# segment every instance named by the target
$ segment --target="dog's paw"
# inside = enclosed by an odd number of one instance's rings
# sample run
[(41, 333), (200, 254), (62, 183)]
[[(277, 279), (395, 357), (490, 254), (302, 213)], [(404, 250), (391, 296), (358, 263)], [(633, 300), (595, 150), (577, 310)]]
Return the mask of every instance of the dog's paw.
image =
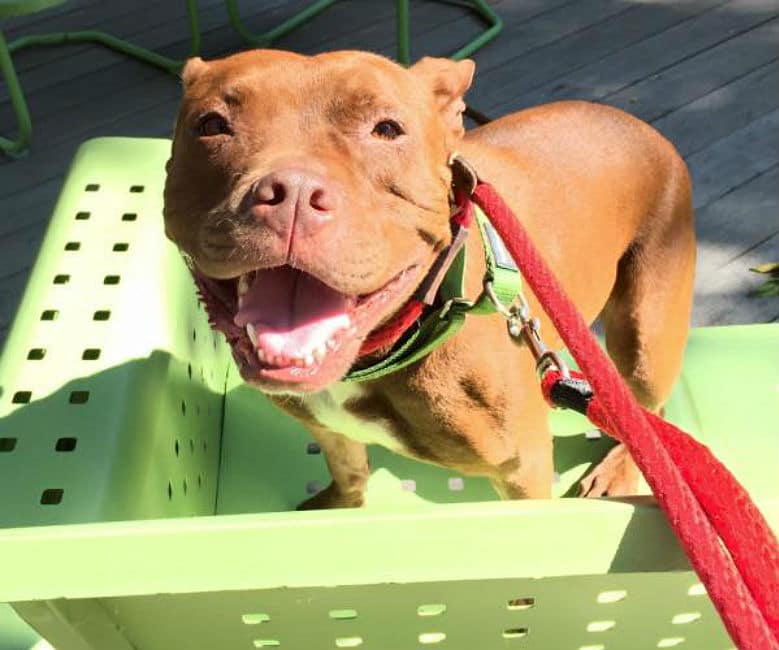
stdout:
[(629, 496), (637, 493), (640, 473), (624, 444), (619, 444), (610, 450), (604, 459), (586, 476), (580, 482), (579, 496), (590, 498), (595, 498), (607, 496)]
[(309, 510), (327, 509), (340, 508), (354, 508), (361, 507), (364, 503), (364, 499), (362, 493), (351, 493), (345, 494), (341, 492), (335, 484), (331, 483), (328, 487), (313, 496), (300, 504), (297, 508), (298, 511)]

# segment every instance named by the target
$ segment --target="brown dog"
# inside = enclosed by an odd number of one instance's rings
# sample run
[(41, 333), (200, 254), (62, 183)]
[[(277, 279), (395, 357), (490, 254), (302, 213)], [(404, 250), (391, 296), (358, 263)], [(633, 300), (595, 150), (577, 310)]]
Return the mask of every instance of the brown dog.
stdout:
[[(387, 376), (358, 384), (339, 381), (351, 368), (372, 362), (390, 350), (357, 358), (364, 339), (402, 308), (452, 237), (450, 222), (451, 153), (460, 152), (486, 180), (493, 184), (520, 218), (586, 319), (602, 318), (609, 354), (644, 407), (661, 408), (678, 373), (688, 328), (695, 254), (689, 173), (674, 148), (649, 126), (615, 109), (581, 102), (557, 103), (519, 112), (464, 134), (463, 97), (471, 82), (475, 64), (428, 58), (407, 69), (367, 52), (338, 52), (309, 57), (285, 52), (257, 50), (210, 62), (192, 58), (183, 72), (184, 98), (178, 118), (165, 191), (165, 230), (190, 261), (216, 325), (226, 332), (243, 377), (307, 425), (325, 453), (334, 482), (303, 507), (360, 506), (369, 471), (365, 443), (379, 442), (405, 455), (487, 477), (504, 497), (549, 497), (552, 480), (552, 442), (529, 350), (512, 345), (500, 316), (468, 317), (459, 333), (416, 363)], [(581, 483), (586, 496), (621, 495), (636, 490), (638, 470), (620, 445)], [(466, 245), (468, 297), (480, 294), (485, 263), (479, 234), (470, 234)], [(547, 342), (556, 347), (560, 341), (542, 316)], [(544, 313), (529, 295), (534, 315)]]

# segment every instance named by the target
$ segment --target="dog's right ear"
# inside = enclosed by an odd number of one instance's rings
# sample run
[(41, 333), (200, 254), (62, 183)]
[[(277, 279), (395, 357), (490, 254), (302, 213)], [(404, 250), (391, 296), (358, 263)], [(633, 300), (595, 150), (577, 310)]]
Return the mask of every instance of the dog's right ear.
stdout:
[(190, 85), (208, 69), (209, 65), (199, 57), (193, 57), (188, 59), (181, 73), (181, 77), (184, 87), (186, 88)]
[(425, 57), (410, 68), (411, 72), (426, 83), (431, 88), (440, 112), (447, 126), (459, 137), (464, 133), (462, 114), (465, 109), (464, 96), (471, 84), (475, 70), (475, 63), (471, 60), (454, 61), (441, 58)]

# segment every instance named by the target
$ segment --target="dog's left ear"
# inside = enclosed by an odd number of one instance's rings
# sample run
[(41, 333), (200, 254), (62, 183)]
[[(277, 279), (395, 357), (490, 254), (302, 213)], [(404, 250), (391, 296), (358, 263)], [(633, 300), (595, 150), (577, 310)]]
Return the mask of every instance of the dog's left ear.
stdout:
[(475, 69), (475, 63), (471, 60), (453, 61), (449, 59), (440, 58), (424, 57), (411, 67), (410, 71), (428, 84), (432, 90), (444, 121), (458, 137), (463, 135), (464, 130), (462, 114), (465, 109), (464, 95), (471, 85)]

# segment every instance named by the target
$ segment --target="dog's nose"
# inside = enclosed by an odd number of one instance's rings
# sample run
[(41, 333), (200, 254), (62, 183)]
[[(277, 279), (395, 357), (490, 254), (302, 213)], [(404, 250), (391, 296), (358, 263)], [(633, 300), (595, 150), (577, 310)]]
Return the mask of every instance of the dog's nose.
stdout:
[(255, 219), (269, 226), (280, 234), (291, 234), (292, 228), (304, 235), (309, 235), (314, 233), (331, 220), (337, 203), (336, 194), (332, 189), (328, 188), (324, 178), (312, 172), (300, 169), (285, 169), (270, 173), (255, 183), (251, 195), (251, 211)]

